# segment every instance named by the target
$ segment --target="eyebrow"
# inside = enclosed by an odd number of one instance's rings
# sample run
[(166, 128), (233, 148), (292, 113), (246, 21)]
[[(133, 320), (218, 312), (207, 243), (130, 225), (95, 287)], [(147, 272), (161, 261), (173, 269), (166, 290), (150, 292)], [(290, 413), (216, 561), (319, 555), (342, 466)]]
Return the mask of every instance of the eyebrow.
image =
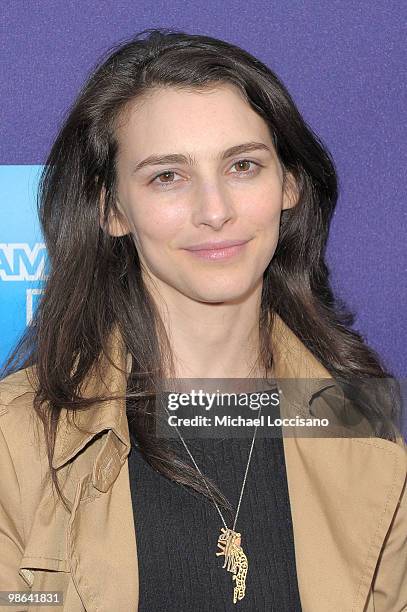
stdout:
[[(198, 160), (189, 154), (173, 153), (172, 154), (158, 155), (152, 155), (139, 162), (134, 168), (133, 173), (134, 173), (147, 166), (151, 166), (173, 164), (179, 164), (196, 165)], [(214, 159), (224, 160), (239, 154), (257, 150), (264, 150), (271, 152), (270, 147), (263, 143), (251, 141), (246, 143), (235, 145), (216, 155)]]

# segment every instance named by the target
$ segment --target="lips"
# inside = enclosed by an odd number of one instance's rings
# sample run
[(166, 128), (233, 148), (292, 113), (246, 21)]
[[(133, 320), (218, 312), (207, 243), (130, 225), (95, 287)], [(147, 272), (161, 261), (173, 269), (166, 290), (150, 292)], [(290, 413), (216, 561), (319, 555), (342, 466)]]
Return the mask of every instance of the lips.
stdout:
[(249, 239), (242, 239), (240, 240), (227, 240), (215, 242), (214, 241), (201, 243), (187, 247), (185, 247), (185, 250), (193, 251), (206, 250), (204, 251), (225, 249), (230, 247), (237, 246), (247, 243)]
[(215, 241), (197, 244), (186, 248), (185, 250), (191, 253), (193, 257), (203, 260), (214, 261), (230, 260), (245, 250), (246, 246), (250, 239), (245, 239), (243, 240), (229, 240), (214, 242)]

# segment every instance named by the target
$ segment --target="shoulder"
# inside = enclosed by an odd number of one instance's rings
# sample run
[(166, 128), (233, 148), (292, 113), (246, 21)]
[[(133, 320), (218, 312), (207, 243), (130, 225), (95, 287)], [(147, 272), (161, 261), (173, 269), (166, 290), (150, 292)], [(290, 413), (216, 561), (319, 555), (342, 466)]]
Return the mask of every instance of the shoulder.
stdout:
[[(28, 394), (32, 396), (35, 394), (35, 383), (33, 382), (34, 370), (31, 366), (20, 370), (14, 373), (9, 375), (0, 381), (0, 415), (9, 412), (9, 408), (14, 401), (15, 400)], [(26, 403), (32, 401), (31, 397), (25, 397)]]
[(399, 433), (398, 431), (396, 440), (392, 442), (402, 451), (400, 456), (404, 457), (404, 462), (407, 466), (407, 445), (406, 441), (402, 435), (400, 431)]
[(5, 454), (9, 455), (17, 471), (19, 465), (25, 474), (30, 471), (30, 465), (35, 465), (40, 458), (44, 456), (45, 447), (42, 424), (33, 407), (36, 390), (34, 369), (30, 367), (18, 371), (6, 377), (0, 381), (0, 455), (3, 459)]

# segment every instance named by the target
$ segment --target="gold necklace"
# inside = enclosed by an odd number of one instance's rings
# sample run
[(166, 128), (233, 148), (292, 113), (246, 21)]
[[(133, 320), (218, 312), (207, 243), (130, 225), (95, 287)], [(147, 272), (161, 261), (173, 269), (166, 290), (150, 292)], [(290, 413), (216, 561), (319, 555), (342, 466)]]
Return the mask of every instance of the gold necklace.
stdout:
[[(256, 424), (254, 432), (244, 477), (236, 513), (232, 529), (228, 528), (220, 509), (211, 492), (202, 473), (179, 431), (177, 426), (174, 425), (179, 437), (203, 480), (206, 487), (215, 505), (223, 523), (217, 544), (220, 551), (216, 552), (216, 556), (226, 556), (222, 567), (233, 574), (232, 579), (235, 583), (233, 595), (233, 603), (243, 599), (246, 589), (246, 579), (248, 568), (248, 560), (241, 546), (241, 533), (236, 532), (235, 528), (245, 486), (258, 426)], [(260, 418), (261, 408), (260, 406), (258, 417)], [(169, 414), (167, 408), (164, 410)]]

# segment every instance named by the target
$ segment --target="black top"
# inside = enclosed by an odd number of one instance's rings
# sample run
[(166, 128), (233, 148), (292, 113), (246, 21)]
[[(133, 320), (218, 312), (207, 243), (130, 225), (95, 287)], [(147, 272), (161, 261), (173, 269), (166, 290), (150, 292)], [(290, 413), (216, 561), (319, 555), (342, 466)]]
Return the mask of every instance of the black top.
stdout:
[[(235, 610), (255, 612), (299, 612), (301, 608), (296, 569), (293, 531), (282, 437), (261, 437), (257, 434), (236, 527), (242, 535), (241, 546), (248, 559), (245, 597), (233, 604), (234, 579), (232, 573), (222, 568), (225, 556), (216, 556), (218, 539), (223, 523), (213, 502), (191, 489), (168, 479), (152, 468), (145, 460), (133, 438), (129, 461), (130, 484), (135, 521), (139, 570), (139, 612), (219, 612)], [(247, 438), (207, 439), (186, 438), (186, 443), (202, 473), (211, 478), (235, 509), (232, 520), (226, 508), (219, 506), (228, 527), (232, 528), (251, 444), (254, 428), (250, 427)], [(178, 437), (171, 442), (179, 457), (190, 465), (194, 465)]]

